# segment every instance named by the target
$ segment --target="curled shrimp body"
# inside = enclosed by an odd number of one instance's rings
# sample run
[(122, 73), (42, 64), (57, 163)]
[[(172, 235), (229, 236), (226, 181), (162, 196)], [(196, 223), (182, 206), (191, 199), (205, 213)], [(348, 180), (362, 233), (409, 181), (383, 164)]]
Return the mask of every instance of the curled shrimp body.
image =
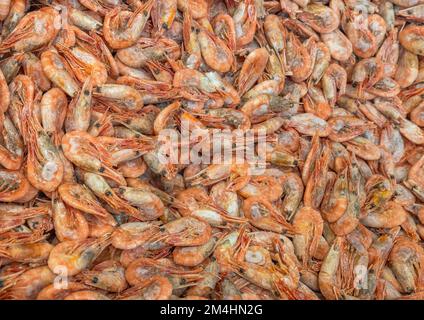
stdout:
[(40, 104), (40, 108), (42, 125), (47, 134), (57, 138), (55, 139), (57, 142), (60, 132), (61, 134), (63, 123), (64, 123), (67, 107), (67, 98), (65, 94), (61, 89), (57, 88), (53, 88), (45, 93), (42, 98)]
[(133, 206), (137, 207), (141, 211), (144, 218), (148, 220), (153, 220), (163, 215), (165, 210), (164, 205), (162, 201), (158, 196), (153, 193), (148, 191), (130, 187), (120, 187), (117, 191), (118, 195), (127, 201)]
[(103, 290), (110, 292), (120, 292), (126, 289), (128, 285), (125, 278), (125, 269), (121, 266), (119, 262), (111, 260), (107, 260), (100, 263), (93, 267), (90, 271), (86, 270), (82, 271), (78, 276), (78, 277), (85, 285)]
[(46, 7), (36, 11), (29, 13), (22, 18), (13, 30), (2, 42), (0, 46), (0, 52), (5, 52), (10, 49), (12, 49), (16, 52), (27, 52), (44, 46), (54, 39), (59, 29), (55, 27), (55, 21), (60, 19), (59, 14), (54, 8)]
[(241, 69), (238, 80), (238, 88), (240, 96), (241, 96), (246, 92), (253, 86), (260, 76), (264, 70), (269, 57), (268, 51), (264, 48), (260, 48), (251, 52), (246, 58)]
[(197, 246), (205, 244), (209, 240), (211, 236), (211, 228), (209, 224), (194, 217), (189, 216), (187, 217), (183, 217), (176, 220), (170, 222), (164, 225), (160, 229), (160, 233), (156, 236), (160, 239), (166, 243), (177, 247), (182, 246)]
[(150, 15), (150, 12), (154, 2), (150, 0), (145, 3), (134, 12), (126, 11), (122, 11), (119, 7), (113, 9), (106, 14), (103, 24), (103, 32), (104, 38), (109, 46), (113, 49), (120, 49), (129, 47), (135, 44), (140, 37), (147, 21)]
[(27, 166), (26, 170), (28, 178), (32, 185), (41, 190), (47, 192), (51, 192), (57, 189), (57, 187), (62, 183), (64, 172), (64, 166), (58, 149), (51, 138), (38, 121), (37, 116), (34, 114), (33, 105), (29, 105), (24, 111), (24, 128), (26, 128), (26, 141), (28, 148)]
[(3, 123), (1, 130), (1, 136), (4, 142), (3, 145), (0, 145), (0, 163), (5, 169), (12, 170), (19, 170), (23, 162), (23, 143), (22, 138), (18, 131), (15, 127), (8, 115), (1, 115), (0, 119)]
[(61, 199), (54, 199), (52, 205), (52, 216), (56, 235), (59, 240), (62, 241), (72, 240), (79, 241), (85, 240), (89, 234), (89, 227), (87, 222), (82, 212), (76, 209), (66, 205)]
[(249, 43), (253, 40), (256, 30), (256, 20), (257, 14), (256, 7), (253, 1), (249, 0), (245, 0), (240, 2), (238, 6), (235, 10), (233, 14), (233, 18), (235, 26), (236, 34), (236, 39), (237, 47), (242, 47)]
[(285, 231), (292, 231), (293, 228), (278, 211), (274, 208), (270, 202), (264, 198), (259, 196), (260, 197), (253, 197), (247, 198), (244, 202), (243, 207), (243, 211), (245, 215), (249, 220), (250, 223), (256, 227), (265, 230), (281, 233)]
[(389, 257), (389, 262), (392, 270), (405, 293), (411, 293), (422, 290), (423, 282), (423, 275), (420, 267), (423, 263), (424, 253), (422, 247), (409, 239), (404, 237), (400, 237), (395, 242)]
[(25, 74), (32, 78), (37, 87), (44, 92), (50, 89), (51, 83), (44, 73), (40, 59), (32, 53), (28, 52), (24, 56), (22, 63), (24, 70)]
[(352, 44), (346, 36), (339, 30), (336, 30), (330, 33), (321, 34), (321, 39), (327, 46), (333, 59), (343, 62), (347, 60), (351, 57), (353, 50)]
[(30, 300), (35, 299), (39, 293), (44, 288), (52, 283), (55, 279), (55, 275), (50, 270), (47, 266), (38, 266), (40, 267), (30, 268), (18, 276), (13, 282), (14, 282), (13, 286), (0, 293), (3, 299)]
[(208, 66), (213, 69), (219, 72), (225, 72), (229, 71), (233, 63), (233, 54), (224, 42), (213, 34), (207, 30), (201, 29), (197, 36), (201, 50), (202, 56)]
[(170, 299), (173, 290), (173, 286), (171, 282), (166, 277), (160, 276), (153, 276), (153, 277), (140, 283), (135, 286), (128, 289), (121, 293), (117, 298), (119, 300), (166, 300)]
[(108, 74), (107, 73), (106, 65), (90, 52), (78, 46), (74, 46), (70, 48), (68, 48), (62, 45), (56, 45), (58, 51), (65, 59), (72, 71), (75, 76), (80, 82), (84, 82), (88, 76), (90, 76), (94, 85), (101, 85), (106, 83)]
[(112, 167), (110, 157), (105, 150), (92, 136), (85, 132), (81, 131), (73, 131), (64, 135), (62, 142), (62, 147), (64, 154), (68, 160), (79, 166), (85, 170), (98, 174), (111, 179), (122, 185), (126, 185), (125, 180), (121, 174)]
[(104, 98), (108, 101), (111, 101), (112, 104), (117, 106), (118, 108), (122, 108), (129, 111), (138, 111), (142, 109), (144, 105), (142, 97), (140, 93), (135, 89), (129, 86), (120, 84), (105, 84), (97, 87), (95, 92), (97, 96)]
[[(88, 214), (97, 215), (101, 217), (109, 217), (110, 215), (102, 206), (88, 188), (82, 185), (75, 183), (65, 183), (60, 185), (58, 189), (59, 194), (64, 203), (71, 207), (79, 210)], [(113, 219), (108, 221), (111, 225), (115, 225), (116, 223)]]
[(60, 88), (71, 97), (75, 96), (78, 91), (79, 86), (73, 76), (70, 72), (69, 68), (63, 58), (54, 50), (46, 50), (41, 55), (41, 62), (43, 70), (45, 74), (49, 79), (53, 83)]
[(56, 274), (60, 273), (63, 267), (66, 267), (69, 276), (76, 275), (88, 267), (98, 256), (110, 242), (110, 236), (108, 235), (97, 239), (95, 238), (88, 238), (82, 241), (64, 241), (54, 247), (49, 256), (48, 263), (50, 270)]
[(316, 32), (323, 33), (329, 33), (334, 31), (339, 25), (339, 18), (334, 11), (330, 8), (326, 6), (318, 4), (309, 4), (303, 9), (305, 10), (298, 15), (299, 19), (306, 23), (313, 28)]
[(209, 241), (204, 244), (200, 246), (190, 247), (177, 247), (173, 252), (173, 260), (176, 264), (189, 267), (194, 267), (199, 265), (212, 254), (216, 244), (216, 239), (212, 236)]
[(424, 52), (421, 47), (421, 44), (423, 40), (423, 36), (422, 35), (424, 31), (424, 29), (420, 26), (412, 25), (410, 25), (406, 27), (399, 33), (399, 41), (402, 46), (409, 51), (415, 54), (419, 55), (423, 55), (424, 53)]

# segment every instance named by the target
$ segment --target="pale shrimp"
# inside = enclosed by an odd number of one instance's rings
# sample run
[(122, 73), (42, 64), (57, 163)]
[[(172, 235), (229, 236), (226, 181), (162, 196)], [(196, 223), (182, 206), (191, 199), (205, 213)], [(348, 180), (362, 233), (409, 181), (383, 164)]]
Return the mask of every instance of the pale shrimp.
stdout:
[(16, 52), (26, 52), (41, 48), (54, 39), (59, 29), (55, 27), (56, 20), (60, 19), (59, 14), (56, 10), (50, 7), (44, 7), (39, 10), (31, 12), (26, 15), (21, 19), (13, 30), (2, 42), (0, 46), (0, 52), (5, 52), (12, 48)]
[(304, 207), (298, 211), (294, 217), (293, 222), (293, 227), (295, 231), (295, 234), (293, 239), (293, 243), (295, 250), (296, 255), (303, 264), (305, 266), (307, 266), (311, 257), (313, 257), (316, 253), (317, 249), (321, 236), (323, 228), (323, 221), (321, 216), (319, 212), (310, 207)]
[(74, 292), (84, 290), (89, 288), (85, 285), (77, 282), (70, 281), (69, 283), (68, 281), (66, 288), (57, 288), (57, 285), (54, 283), (46, 286), (40, 291), (39, 292), (37, 296), (37, 300), (63, 300), (65, 297)]
[(256, 22), (257, 12), (255, 3), (251, 0), (244, 0), (239, 3), (233, 14), (233, 18), (235, 26), (237, 47), (240, 48), (248, 44), (253, 40), (256, 30)]
[(169, 300), (171, 296), (173, 290), (173, 286), (171, 282), (165, 277), (156, 275), (148, 279), (141, 282), (135, 286), (128, 289), (118, 295), (117, 299), (120, 300)]
[(113, 9), (106, 14), (103, 23), (103, 32), (104, 38), (108, 44), (113, 49), (120, 49), (129, 47), (135, 44), (140, 37), (147, 21), (150, 16), (150, 12), (155, 2), (150, 0), (145, 3), (133, 12), (127, 11), (122, 11), (119, 7)]
[(38, 266), (40, 267), (31, 268), (18, 276), (13, 281), (13, 286), (7, 289), (3, 292), (0, 292), (0, 296), (4, 299), (31, 300), (35, 299), (41, 290), (52, 283), (54, 281), (55, 277), (54, 273), (51, 272), (47, 266)]
[(298, 16), (299, 19), (307, 24), (313, 28), (316, 32), (323, 33), (329, 33), (335, 31), (340, 23), (339, 18), (335, 12), (329, 7), (319, 4), (311, 3), (313, 4), (309, 4), (303, 8), (304, 10)]
[(111, 179), (122, 185), (126, 185), (125, 180), (121, 174), (112, 167), (110, 156), (107, 152), (104, 146), (100, 145), (92, 136), (85, 132), (81, 131), (73, 131), (65, 134), (62, 139), (62, 147), (65, 157), (75, 164), (86, 170)]
[(41, 62), (43, 71), (49, 80), (54, 84), (60, 88), (71, 97), (75, 96), (79, 89), (79, 85), (70, 71), (69, 67), (64, 60), (54, 49), (44, 51), (41, 55)]
[(199, 246), (204, 244), (210, 239), (212, 230), (209, 224), (194, 217), (188, 216), (174, 220), (163, 225), (160, 229), (160, 233), (156, 236), (159, 240), (171, 245), (179, 247), (182, 246)]
[(353, 50), (352, 44), (346, 36), (339, 30), (336, 30), (330, 33), (321, 34), (321, 40), (323, 41), (330, 51), (332, 58), (338, 61), (343, 62), (347, 60), (351, 57)]
[(422, 265), (424, 257), (424, 253), (421, 246), (407, 238), (403, 237), (396, 239), (388, 260), (391, 268), (405, 293), (411, 293), (422, 290), (423, 286), (423, 274), (420, 266)]
[(264, 48), (260, 48), (253, 51), (248, 55), (243, 63), (238, 79), (238, 88), (240, 96), (241, 96), (251, 88), (255, 83), (261, 75), (265, 68), (269, 57), (268, 51)]
[(75, 76), (80, 82), (84, 82), (89, 76), (91, 78), (94, 86), (101, 85), (105, 84), (107, 80), (108, 75), (106, 65), (90, 52), (78, 46), (74, 46), (70, 48), (68, 48), (61, 44), (57, 44), (56, 47), (58, 51), (65, 60)]
[(172, 257), (173, 255), (173, 260), (176, 264), (189, 267), (194, 267), (199, 265), (212, 254), (216, 244), (218, 240), (214, 237), (211, 237), (209, 241), (204, 244), (200, 246), (190, 247), (177, 247), (173, 252)]
[[(39, 89), (44, 92), (51, 88), (51, 83), (44, 73), (40, 59), (32, 53), (28, 52), (23, 57), (22, 65), (24, 70), (24, 73), (31, 78)], [(0, 77), (1, 79), (1, 74)]]
[(58, 244), (52, 249), (48, 259), (48, 266), (53, 273), (60, 274), (65, 266), (66, 267), (68, 276), (74, 276), (90, 266), (93, 262), (110, 243), (110, 235), (106, 235), (99, 238), (90, 238), (80, 241), (65, 241)]
[(165, 210), (165, 207), (162, 201), (158, 196), (151, 192), (131, 187), (119, 187), (116, 191), (118, 196), (124, 199), (133, 206), (137, 207), (140, 211), (141, 216), (146, 220), (153, 220), (163, 215)]
[(340, 96), (344, 95), (346, 88), (347, 78), (347, 74), (345, 70), (341, 66), (337, 64), (332, 64), (328, 66), (328, 67), (322, 77), (321, 81), (323, 89), (323, 93), (325, 97), (329, 102), (331, 106), (334, 106), (337, 100)]
[(52, 199), (52, 215), (55, 231), (56, 236), (60, 241), (64, 241), (71, 240), (80, 241), (84, 240), (88, 237), (89, 233), (89, 227), (87, 221), (84, 216), (82, 212), (77, 209), (66, 205), (60, 198)]
[(38, 121), (36, 113), (34, 109), (34, 105), (31, 104), (25, 107), (24, 113), (23, 126), (26, 130), (25, 131), (26, 142), (28, 149), (28, 153), (26, 170), (27, 176), (32, 185), (41, 190), (47, 192), (51, 192), (57, 189), (63, 180), (64, 166), (58, 149), (51, 138)]
[(330, 127), (326, 121), (310, 113), (300, 113), (291, 117), (288, 121), (287, 126), (292, 127), (300, 133), (305, 135), (312, 136), (317, 133), (321, 137), (325, 137), (329, 135), (331, 131)]
[(328, 253), (321, 266), (318, 279), (319, 283), (319, 289), (326, 299), (333, 300), (339, 299), (341, 294), (340, 285), (338, 282), (337, 273), (340, 263), (340, 258), (343, 245), (345, 239), (338, 237), (333, 243)]
[(88, 188), (82, 185), (75, 183), (64, 183), (59, 186), (58, 191), (61, 198), (65, 204), (71, 207), (86, 213), (93, 215), (97, 215), (101, 217), (109, 217), (112, 219), (113, 223), (110, 224), (114, 226), (116, 223), (110, 215), (107, 210), (105, 210)]
[(122, 109), (130, 111), (138, 111), (142, 109), (144, 105), (142, 96), (139, 91), (129, 86), (120, 84), (105, 84), (97, 87), (95, 91), (95, 97), (100, 97), (106, 100), (106, 104), (110, 102), (110, 106), (114, 106), (118, 109)]
[(244, 200), (243, 207), (243, 212), (246, 217), (252, 225), (260, 229), (274, 232), (281, 233), (288, 231), (293, 231), (293, 226), (289, 224), (286, 220), (269, 201), (263, 197), (259, 196), (257, 197), (251, 197)]
[(187, 295), (192, 296), (201, 296), (208, 297), (214, 290), (217, 283), (219, 279), (219, 274), (220, 270), (219, 265), (216, 261), (212, 261), (207, 264), (203, 271), (204, 275), (202, 279), (193, 286), (188, 289)]
[(233, 63), (233, 54), (231, 51), (223, 41), (207, 30), (201, 29), (197, 35), (203, 59), (204, 59), (206, 64), (211, 68), (219, 72), (225, 72), (229, 71)]
[(153, 222), (130, 222), (122, 224), (117, 228), (114, 231), (112, 235), (112, 245), (116, 248), (124, 250), (129, 250), (137, 248), (141, 246), (149, 246), (151, 238), (159, 231), (159, 225)]
[(66, 132), (75, 131), (87, 131), (90, 125), (91, 112), (92, 100), (92, 92), (93, 84), (89, 76), (84, 83), (81, 89), (77, 95), (71, 100), (66, 111), (66, 115), (64, 123)]
[(9, 116), (5, 114), (0, 115), (0, 119), (2, 122), (1, 131), (1, 135), (3, 142), (0, 146), (0, 163), (5, 169), (12, 170), (19, 170), (23, 162), (23, 143), (22, 138), (17, 129), (16, 129)]
[(121, 292), (126, 289), (128, 285), (125, 278), (125, 269), (121, 266), (119, 262), (111, 260), (106, 260), (96, 265), (90, 270), (85, 270), (80, 273), (78, 277), (85, 285), (103, 290), (110, 292)]
[(424, 29), (422, 26), (419, 26), (412, 24), (406, 27), (399, 32), (399, 41), (402, 46), (409, 51), (415, 54), (419, 55), (423, 55), (424, 53), (423, 49), (421, 47), (423, 40), (422, 33), (423, 35)]
[(42, 125), (45, 131), (48, 135), (53, 137), (53, 141), (58, 144), (60, 139), (60, 135), (62, 132), (62, 127), (65, 119), (67, 107), (67, 98), (65, 93), (61, 89), (57, 88), (53, 88), (46, 92), (43, 96), (40, 103), (40, 107), (41, 119)]

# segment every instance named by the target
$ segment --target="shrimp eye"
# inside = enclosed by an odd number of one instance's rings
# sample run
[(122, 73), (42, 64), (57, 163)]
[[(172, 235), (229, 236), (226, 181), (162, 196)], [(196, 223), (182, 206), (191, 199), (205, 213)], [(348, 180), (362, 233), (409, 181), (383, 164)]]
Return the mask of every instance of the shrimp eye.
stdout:
[(213, 256), (211, 256), (210, 259), (212, 262), (217, 260), (216, 259), (214, 256)]
[(181, 280), (181, 284), (185, 284), (186, 283), (186, 279), (182, 278)]
[(123, 194), (125, 190), (123, 188), (119, 188), (118, 191), (120, 194)]
[(96, 123), (95, 126), (97, 128), (101, 127), (100, 126), (100, 123)]
[(162, 26), (165, 30), (168, 30), (168, 25), (165, 23), (163, 23)]
[(84, 90), (84, 95), (88, 96), (90, 93), (90, 91), (88, 90)]
[(111, 196), (112, 194), (112, 192), (108, 190), (108, 191), (105, 192), (106, 197), (107, 196)]
[(104, 167), (100, 167), (98, 171), (101, 173), (102, 173), (106, 170), (105, 169)]
[(93, 277), (92, 279), (92, 283), (98, 283), (98, 279), (99, 281), (98, 277)]
[(164, 232), (165, 230), (165, 228), (164, 227), (160, 227), (159, 230), (160, 232)]

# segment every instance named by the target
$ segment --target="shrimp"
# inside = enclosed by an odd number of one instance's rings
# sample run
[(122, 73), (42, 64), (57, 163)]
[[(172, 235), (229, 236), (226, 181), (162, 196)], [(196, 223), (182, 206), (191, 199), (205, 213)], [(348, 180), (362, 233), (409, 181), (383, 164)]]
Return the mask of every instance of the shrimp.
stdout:
[(72, 207), (66, 205), (60, 198), (52, 199), (52, 215), (56, 236), (60, 241), (69, 241), (67, 240), (81, 241), (85, 240), (89, 234), (89, 226), (87, 221), (81, 211)]
[(103, 24), (103, 32), (104, 38), (109, 46), (113, 49), (121, 49), (129, 47), (135, 44), (140, 37), (147, 21), (150, 16), (150, 14), (154, 1), (149, 0), (133, 12), (127, 11), (123, 11), (118, 7), (113, 9), (106, 14)]
[(54, 50), (50, 49), (45, 51), (41, 55), (41, 62), (43, 71), (49, 80), (54, 84), (63, 90), (68, 96), (74, 97), (79, 90), (79, 86), (76, 80), (69, 67), (61, 56)]
[(122, 185), (126, 185), (125, 179), (117, 170), (112, 167), (110, 156), (104, 147), (97, 142), (92, 136), (85, 132), (81, 131), (72, 131), (65, 134), (62, 139), (62, 147), (64, 154), (68, 160), (86, 170), (111, 179)]
[(293, 231), (293, 226), (289, 224), (286, 220), (273, 206), (270, 202), (263, 197), (259, 196), (257, 197), (251, 197), (244, 200), (243, 207), (243, 211), (245, 215), (249, 220), (252, 225), (260, 229), (265, 230), (281, 233), (285, 231)]
[[(42, 64), (40, 59), (32, 53), (28, 52), (23, 57), (22, 65), (24, 69), (24, 73), (31, 78), (39, 89), (44, 92), (48, 91), (51, 87), (51, 82), (44, 73), (43, 70)], [(0, 77), (1, 79), (1, 74)]]
[(125, 290), (128, 286), (125, 277), (125, 269), (119, 264), (121, 263), (111, 260), (107, 260), (100, 263), (93, 267), (90, 271), (86, 270), (82, 271), (78, 276), (78, 277), (85, 285), (103, 290), (110, 292), (121, 292)]
[(259, 48), (251, 52), (246, 58), (241, 69), (238, 79), (238, 87), (239, 95), (241, 96), (251, 88), (255, 83), (258, 79), (265, 68), (269, 57), (267, 50), (263, 48)]
[(1, 132), (1, 136), (4, 142), (4, 145), (0, 145), (0, 163), (5, 169), (12, 170), (19, 170), (23, 162), (23, 143), (22, 138), (12, 122), (9, 116), (2, 114), (0, 117), (1, 122), (2, 120)]
[(26, 15), (21, 19), (13, 30), (2, 42), (0, 46), (0, 52), (6, 52), (12, 48), (15, 52), (28, 52), (45, 46), (54, 39), (58, 32), (58, 28), (55, 27), (55, 23), (60, 17), (58, 12), (54, 9), (50, 7), (44, 7), (39, 10), (31, 12)]
[(156, 275), (151, 278), (139, 283), (135, 286), (128, 289), (118, 295), (117, 299), (120, 300), (168, 300), (171, 296), (173, 287), (171, 282), (165, 277)]
[(321, 216), (319, 212), (310, 207), (304, 207), (298, 211), (294, 217), (293, 222), (293, 227), (296, 233), (293, 239), (293, 243), (295, 250), (296, 255), (305, 267), (309, 263), (309, 259), (315, 255), (317, 250), (318, 245), (320, 240), (323, 228), (323, 221)]
[(70, 240), (61, 242), (52, 249), (48, 259), (48, 266), (53, 273), (57, 274), (61, 272), (63, 268), (66, 268), (68, 276), (73, 276), (81, 272), (85, 269), (89, 267), (92, 263), (110, 243), (110, 235), (106, 235), (97, 239), (95, 238), (90, 238), (80, 241)]
[(204, 59), (206, 64), (211, 68), (219, 72), (225, 72), (229, 71), (233, 63), (233, 54), (224, 42), (213, 34), (201, 28), (197, 35), (198, 40), (203, 59)]

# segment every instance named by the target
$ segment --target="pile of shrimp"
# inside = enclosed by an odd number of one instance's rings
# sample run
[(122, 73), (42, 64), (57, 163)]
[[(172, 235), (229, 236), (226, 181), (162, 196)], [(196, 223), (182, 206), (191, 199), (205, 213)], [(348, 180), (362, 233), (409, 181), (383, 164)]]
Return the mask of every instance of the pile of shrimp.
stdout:
[[(424, 299), (424, 0), (0, 0), (0, 299), (118, 300), (125, 299), (281, 299), (332, 300), (341, 299)], [(161, 151), (160, 133), (168, 129), (181, 136), (184, 124), (207, 130), (253, 130), (266, 132), (266, 162), (261, 174), (252, 174), (249, 163), (176, 163), (160, 161)], [(176, 145), (177, 153), (199, 141)]]

